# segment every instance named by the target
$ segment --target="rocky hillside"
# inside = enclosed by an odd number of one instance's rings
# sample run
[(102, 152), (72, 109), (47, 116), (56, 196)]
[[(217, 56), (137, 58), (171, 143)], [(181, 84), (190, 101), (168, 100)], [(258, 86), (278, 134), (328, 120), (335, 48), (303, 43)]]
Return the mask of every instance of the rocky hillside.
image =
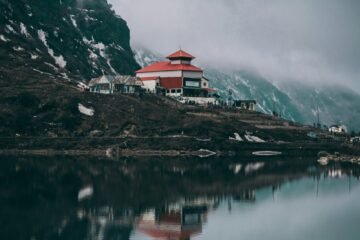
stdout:
[[(225, 99), (229, 99), (229, 90), (231, 90), (233, 99), (255, 99), (258, 103), (258, 110), (271, 115), (274, 111), (284, 118), (290, 120), (312, 125), (317, 121), (317, 113), (319, 108), (319, 114), (322, 125), (345, 124), (351, 130), (360, 131), (360, 122), (355, 120), (360, 118), (360, 111), (357, 105), (360, 101), (360, 95), (350, 89), (337, 86), (325, 86), (314, 88), (314, 87), (292, 82), (275, 84), (267, 79), (258, 74), (252, 72), (240, 70), (238, 71), (227, 72), (207, 66), (205, 68), (205, 75), (210, 79), (212, 86), (218, 89), (221, 96)], [(135, 51), (136, 59), (141, 66), (145, 66), (162, 58), (148, 50), (138, 47)]]
[(1, 82), (13, 82), (12, 77), (16, 74), (20, 75), (25, 72), (31, 75), (39, 75), (68, 79), (76, 79), (84, 81), (104, 73), (132, 74), (139, 67), (134, 58), (130, 45), (130, 32), (126, 23), (122, 18), (116, 15), (106, 0), (53, 0), (49, 1), (25, 0), (0, 0), (0, 72)]

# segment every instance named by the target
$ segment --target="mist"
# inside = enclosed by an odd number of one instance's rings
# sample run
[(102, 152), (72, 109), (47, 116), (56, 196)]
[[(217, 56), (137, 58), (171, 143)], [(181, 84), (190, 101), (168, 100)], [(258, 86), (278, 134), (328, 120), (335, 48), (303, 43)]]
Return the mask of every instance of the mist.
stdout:
[(319, 84), (337, 84), (350, 87), (360, 92), (360, 13), (360, 2), (353, 0), (338, 1), (334, 0), (295, 0), (291, 1), (285, 0), (268, 1), (264, 0), (199, 0), (195, 1), (185, 0), (109, 0), (116, 12), (127, 21), (131, 31), (133, 46), (143, 46), (164, 56), (180, 48), (188, 51), (197, 57), (196, 64), (205, 67), (209, 66), (227, 71), (236, 70), (252, 70), (273, 81), (296, 81), (304, 83)]

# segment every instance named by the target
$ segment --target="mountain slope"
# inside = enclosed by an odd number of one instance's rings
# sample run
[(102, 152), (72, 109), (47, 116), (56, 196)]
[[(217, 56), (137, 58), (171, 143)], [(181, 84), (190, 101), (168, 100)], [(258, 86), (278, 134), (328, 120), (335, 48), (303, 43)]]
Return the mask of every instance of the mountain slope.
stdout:
[(360, 109), (358, 105), (360, 102), (360, 95), (350, 89), (337, 86), (326, 86), (315, 88), (297, 83), (290, 82), (286, 83), (282, 83), (279, 87), (284, 90), (296, 105), (298, 109), (307, 121), (311, 124), (311, 120), (316, 121), (317, 117), (317, 111), (319, 111), (320, 122), (324, 125), (337, 124), (344, 124), (350, 128), (350, 130), (354, 130), (358, 131), (360, 128), (360, 122), (357, 120), (360, 119)]
[[(233, 99), (253, 99), (257, 101), (258, 110), (271, 115), (274, 111), (286, 119), (312, 125), (317, 121), (317, 113), (318, 109), (322, 125), (343, 124), (347, 125), (350, 130), (360, 131), (360, 122), (355, 120), (360, 119), (360, 110), (357, 106), (360, 101), (360, 95), (347, 88), (335, 86), (324, 86), (316, 88), (291, 81), (286, 83), (275, 84), (258, 74), (244, 70), (225, 72), (220, 69), (216, 69), (209, 66), (203, 68), (205, 74), (210, 80), (211, 86), (217, 88), (221, 96), (225, 99), (229, 99), (229, 90), (231, 90)], [(139, 47), (134, 50), (136, 54), (136, 59), (141, 66), (145, 66), (162, 58), (148, 50)]]
[(86, 80), (104, 73), (132, 74), (139, 67), (134, 58), (130, 45), (130, 33), (126, 22), (115, 14), (106, 0), (58, 0), (48, 1), (26, 0), (0, 0), (0, 41), (1, 45), (0, 52), (0, 73), (5, 80), (4, 73), (8, 73), (29, 71), (33, 74), (51, 75), (66, 78), (74, 78), (82, 80)]
[(206, 70), (205, 73), (209, 78), (213, 87), (217, 88), (223, 97), (228, 97), (229, 90), (231, 90), (233, 95), (233, 99), (249, 99), (257, 101), (257, 107), (259, 111), (269, 114), (271, 114), (275, 111), (284, 118), (293, 121), (303, 122), (304, 120), (300, 112), (298, 111), (296, 106), (286, 94), (262, 77), (253, 73), (244, 71), (235, 71), (231, 73), (223, 73), (217, 70)]

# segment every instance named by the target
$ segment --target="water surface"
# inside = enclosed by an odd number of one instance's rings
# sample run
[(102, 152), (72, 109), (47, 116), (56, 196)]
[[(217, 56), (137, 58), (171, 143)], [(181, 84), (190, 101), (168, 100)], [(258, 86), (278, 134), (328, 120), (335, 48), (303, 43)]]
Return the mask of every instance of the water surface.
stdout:
[(3, 158), (0, 164), (0, 239), (124, 239), (129, 240), (172, 239), (268, 239), (316, 239), (320, 240), (337, 239), (354, 240), (360, 239), (360, 197), (359, 166), (347, 164), (333, 164), (326, 166), (320, 166), (315, 159), (304, 159), (300, 157), (292, 159), (273, 158), (239, 159), (121, 159), (117, 161), (104, 159), (80, 158)]

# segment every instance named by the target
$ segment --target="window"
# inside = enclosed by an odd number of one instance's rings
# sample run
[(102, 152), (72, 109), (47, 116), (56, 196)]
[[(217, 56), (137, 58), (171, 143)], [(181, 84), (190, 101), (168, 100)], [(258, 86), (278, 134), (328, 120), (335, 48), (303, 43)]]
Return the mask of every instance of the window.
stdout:
[(171, 93), (170, 92), (169, 88), (168, 90), (166, 90), (167, 93)]
[(171, 93), (176, 93), (176, 90), (175, 89), (171, 89)]
[(177, 89), (177, 93), (181, 93), (181, 89)]
[(206, 82), (204, 82), (203, 85), (205, 88), (207, 86)]
[(100, 89), (103, 90), (109, 90), (109, 84), (100, 84)]

